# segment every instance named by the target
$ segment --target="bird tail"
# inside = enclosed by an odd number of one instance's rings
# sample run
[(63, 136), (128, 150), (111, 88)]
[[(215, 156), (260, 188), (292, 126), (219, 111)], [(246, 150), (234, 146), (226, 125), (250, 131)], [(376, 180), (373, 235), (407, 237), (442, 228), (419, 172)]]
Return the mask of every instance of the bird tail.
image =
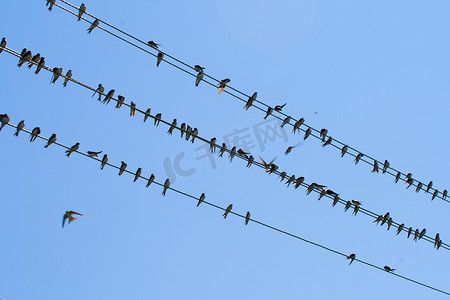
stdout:
[[(14, 133), (14, 137), (15, 135), (16, 137), (19, 135), (19, 131), (17, 131)], [(1, 130), (1, 129), (0, 128), (0, 130)]]
[(48, 148), (49, 144), (47, 143), (44, 147), (44, 148)]

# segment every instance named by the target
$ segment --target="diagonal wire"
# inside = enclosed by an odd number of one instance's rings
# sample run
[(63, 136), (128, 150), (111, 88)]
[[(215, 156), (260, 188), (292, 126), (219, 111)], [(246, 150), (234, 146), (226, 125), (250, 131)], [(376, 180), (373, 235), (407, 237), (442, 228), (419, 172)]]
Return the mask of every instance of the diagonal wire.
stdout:
[[(256, 219), (248, 218), (249, 222), (253, 222), (254, 223), (304, 242), (341, 256), (347, 258), (348, 256), (342, 252), (333, 249), (318, 243), (314, 242), (273, 226), (257, 220)], [(450, 296), (450, 292), (439, 289), (402, 275), (391, 272), (387, 272), (382, 268), (372, 263), (356, 258), (353, 260), (376, 269), (411, 282), (413, 283)], [(220, 210), (223, 211), (227, 211), (227, 209), (208, 201), (202, 200), (200, 198), (186, 192), (170, 187), (168, 189), (185, 196)], [(85, 157), (90, 158), (99, 162), (103, 161), (78, 150), (73, 152), (75, 152)], [(124, 172), (147, 181), (150, 179), (133, 172), (126, 170)], [(231, 210), (229, 213), (243, 219), (247, 219), (247, 217), (242, 214), (237, 213)], [(52, 143), (67, 150), (72, 148), (58, 142)], [(120, 170), (119, 166), (109, 163), (105, 163), (111, 167)], [(36, 137), (49, 142), (49, 139), (38, 134)], [(154, 181), (152, 182), (158, 185), (164, 187), (164, 184)], [(13, 128), (17, 129), (17, 126), (8, 123), (7, 125)], [(32, 133), (25, 129), (20, 129), (23, 131), (31, 135)]]
[[(135, 110), (140, 113), (144, 115), (159, 121), (169, 126), (173, 126), (172, 124), (160, 118), (157, 119), (156, 117), (141, 110), (136, 107)], [(197, 135), (196, 138), (203, 142), (215, 147), (220, 148), (231, 154), (231, 151), (228, 149), (224, 149), (217, 144), (213, 143), (202, 137)], [(364, 214), (372, 218), (373, 220), (380, 216), (371, 211), (364, 208), (359, 207), (359, 211)], [(96, 91), (94, 88), (72, 78), (69, 78), (62, 74), (61, 77), (65, 78), (92, 91)], [(5, 51), (18, 57), (20, 57), (20, 54), (6, 47), (4, 49)], [(422, 238), (427, 241), (434, 244), (435, 242), (433, 238), (429, 236), (425, 235)], [(335, 202), (344, 205), (350, 202), (338, 197), (337, 202)], [(267, 171), (266, 167), (262, 163), (256, 162), (252, 162), (257, 166)], [(236, 156), (241, 159), (248, 162), (248, 158), (242, 155), (237, 154), (236, 152)], [(311, 185), (304, 182), (301, 182), (300, 186), (307, 188), (311, 188)], [(401, 225), (401, 224), (393, 221), (392, 224), (393, 227), (398, 229)], [(450, 245), (442, 243), (442, 248), (450, 251)], [(333, 196), (326, 194), (325, 196), (333, 201), (337, 200)], [(43, 66), (42, 68), (50, 72), (52, 72), (51, 68), (47, 66)], [(122, 105), (126, 106), (131, 108), (131, 105), (125, 102), (122, 102)], [(318, 189), (313, 189), (311, 190), (318, 194), (322, 191)], [(409, 229), (404, 226), (403, 227), (402, 231), (408, 232)], [(274, 173), (281, 176), (281, 172), (276, 170)], [(176, 126), (173, 128), (182, 131), (180, 127)], [(110, 99), (118, 102), (119, 100), (113, 97)], [(285, 175), (287, 176), (284, 178), (290, 179), (292, 176)], [(106, 95), (103, 92), (102, 95)], [(37, 63), (31, 62), (33, 64)], [(319, 199), (321, 198), (319, 195)]]
[[(99, 19), (93, 15), (86, 12), (85, 14), (93, 18), (126, 36), (148, 47), (150, 47), (144, 41), (133, 36), (103, 20)], [(354, 153), (347, 151), (346, 153), (356, 158), (361, 152), (354, 148), (336, 139), (332, 139), (330, 146), (340, 150), (346, 146), (348, 150), (352, 150)], [(157, 58), (157, 56), (149, 51), (102, 27), (97, 27), (127, 43)], [(417, 190), (422, 190), (426, 193), (432, 194), (437, 193), (435, 197), (441, 199), (446, 202), (450, 203), (445, 194), (447, 190), (440, 192), (436, 189), (431, 187), (428, 192), (424, 186)], [(290, 119), (291, 120), (287, 123), (293, 127), (298, 120), (289, 116), (282, 112), (278, 112), (275, 111), (270, 115), (280, 120)], [(386, 173), (394, 177), (400, 176), (399, 180), (406, 182), (407, 180), (406, 174), (389, 166), (384, 173)], [(234, 92), (234, 93), (229, 92), (225, 89), (224, 92), (246, 103), (245, 99), (235, 94), (237, 93), (245, 97), (250, 97), (250, 96), (228, 85), (226, 86)], [(302, 124), (307, 128), (305, 129), (301, 127), (298, 129), (304, 132), (309, 129), (312, 131), (311, 136), (323, 141), (320, 135), (320, 131), (304, 123)], [(365, 154), (360, 160), (372, 166), (375, 162), (378, 164), (383, 164), (382, 162)], [(156, 50), (161, 53), (184, 66), (194, 70), (194, 68), (186, 63), (160, 50)], [(163, 58), (162, 60), (176, 68), (192, 76), (196, 77), (196, 75), (189, 71), (170, 62)], [(259, 100), (254, 101), (267, 108), (264, 109), (256, 105), (251, 105), (264, 113), (270, 106)], [(55, 3), (56, 6), (69, 13), (77, 16), (77, 14), (66, 8)], [(64, 0), (59, 0), (63, 3), (73, 8), (78, 10), (78, 7)], [(412, 187), (413, 186), (417, 188), (420, 182), (420, 181), (413, 179)], [(221, 82), (215, 78), (204, 73), (206, 77), (216, 82)], [(203, 79), (208, 84), (214, 87), (217, 85)], [(92, 24), (92, 22), (84, 18), (80, 18), (89, 23)], [(432, 200), (435, 198), (432, 195)], [(279, 116), (280, 114), (283, 118)]]

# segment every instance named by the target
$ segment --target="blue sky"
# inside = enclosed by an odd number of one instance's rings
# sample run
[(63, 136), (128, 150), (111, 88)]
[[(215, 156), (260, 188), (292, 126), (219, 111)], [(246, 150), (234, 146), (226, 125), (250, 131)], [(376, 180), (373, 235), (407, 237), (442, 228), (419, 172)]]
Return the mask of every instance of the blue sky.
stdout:
[[(97, 163), (74, 154), (68, 159), (60, 147), (43, 148), (43, 141), (30, 142), (24, 133), (15, 138), (11, 127), (0, 131), (1, 188), (0, 215), (0, 298), (7, 299), (108, 299), (362, 299), (444, 298), (435, 292), (354, 262), (350, 267), (345, 259), (253, 224), (245, 226), (242, 220), (230, 215), (225, 221), (217, 210), (171, 192), (162, 198), (160, 187), (145, 188), (145, 182), (132, 183), (132, 176), (119, 176), (111, 167), (100, 171)], [(267, 1), (133, 1), (133, 6), (114, 0), (85, 2), (89, 12), (144, 40), (158, 41), (164, 51), (192, 65), (201, 64), (215, 78), (230, 78), (232, 86), (249, 94), (257, 90), (259, 99), (271, 105), (288, 103), (284, 111), (296, 118), (303, 117), (315, 128), (328, 128), (330, 135), (382, 161), (387, 158), (393, 166), (441, 189), (450, 187), (446, 172), (450, 167), (448, 156), (450, 54), (448, 1), (425, 3), (418, 1), (345, 2)], [(24, 67), (18, 69), (16, 57), (0, 53), (0, 113), (8, 113), (14, 124), (25, 119), (27, 130), (39, 125), (43, 136), (58, 135), (59, 142), (70, 146), (80, 141), (80, 150), (103, 150), (116, 165), (125, 160), (132, 171), (142, 166), (144, 176), (154, 173), (161, 183), (170, 175), (169, 163), (184, 154), (180, 167), (196, 170), (190, 177), (175, 170), (174, 187), (195, 195), (206, 193), (207, 200), (225, 207), (232, 202), (235, 212), (251, 211), (251, 217), (378, 265), (395, 267), (398, 273), (445, 290), (450, 290), (446, 276), (449, 266), (446, 250), (435, 251), (430, 243), (410, 239), (374, 225), (367, 216), (344, 213), (342, 206), (331, 207), (329, 200), (317, 201), (316, 195), (305, 196), (305, 189), (287, 189), (277, 178), (254, 167), (246, 169), (244, 161), (215, 158), (215, 169), (208, 159), (197, 159), (201, 142), (190, 143), (168, 134), (166, 126), (153, 127), (152, 122), (142, 123), (141, 117), (129, 118), (129, 110), (105, 106), (91, 98), (92, 92), (71, 83), (63, 89), (62, 81), (49, 85), (51, 74), (43, 71), (38, 75)], [(448, 228), (449, 204), (396, 184), (391, 176), (372, 174), (370, 165), (354, 165), (350, 157), (341, 158), (337, 150), (321, 147), (318, 140), (307, 139), (285, 157), (284, 149), (301, 141), (301, 136), (278, 137), (260, 147), (252, 129), (264, 119), (258, 110), (243, 110), (240, 102), (204, 84), (194, 87), (194, 79), (163, 63), (157, 69), (156, 59), (98, 30), (86, 35), (87, 25), (55, 7), (52, 12), (47, 11), (44, 1), (7, 1), (0, 12), (1, 35), (8, 39), (8, 47), (20, 52), (24, 46), (45, 56), (47, 64), (73, 70), (73, 77), (94, 87), (101, 83), (144, 109), (150, 107), (169, 121), (175, 118), (199, 128), (199, 134), (207, 139), (215, 135), (220, 143), (235, 130), (247, 130), (255, 146), (251, 152), (268, 160), (277, 157), (276, 163), (290, 174), (305, 176), (307, 182), (324, 183), (347, 199), (359, 199), (366, 209), (384, 214), (388, 210), (395, 221), (426, 229), (429, 236), (439, 232), (443, 242), (450, 242)], [(61, 230), (62, 214), (69, 209), (85, 215)]]

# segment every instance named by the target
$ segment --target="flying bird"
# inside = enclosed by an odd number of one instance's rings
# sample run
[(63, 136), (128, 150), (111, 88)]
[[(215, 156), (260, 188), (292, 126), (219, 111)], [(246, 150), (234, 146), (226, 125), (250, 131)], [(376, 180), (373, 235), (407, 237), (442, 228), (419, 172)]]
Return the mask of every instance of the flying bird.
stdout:
[(121, 164), (118, 175), (120, 175), (118, 176), (122, 175), (125, 170), (127, 166), (127, 164), (123, 161), (121, 161)]
[(349, 264), (349, 265), (355, 260), (356, 256), (357, 255), (353, 253), (348, 256), (346, 258), (351, 260)]
[(80, 145), (80, 144), (78, 141), (77, 143), (67, 150), (66, 149), (66, 153), (65, 151), (67, 157), (69, 157), (71, 153), (72, 153), (78, 150)]
[(44, 147), (44, 148), (48, 148), (51, 144), (55, 143), (57, 139), (57, 137), (55, 133), (53, 133), (49, 139)]
[(38, 127), (36, 127), (32, 130), (30, 138), (30, 142), (31, 142), (35, 141), (37, 137), (41, 132), (40, 128)]
[(151, 40), (151, 41), (148, 42), (148, 45), (153, 48), (158, 49), (159, 49), (160, 44), (158, 44)]
[(157, 57), (157, 68), (161, 62), (162, 61), (164, 57), (164, 53), (160, 52), (158, 52)]
[(0, 115), (0, 121), (1, 123), (0, 128), (0, 132), (4, 126), (10, 122), (10, 116), (9, 118), (8, 114), (4, 114)]
[(249, 98), (244, 107), (247, 110), (251, 107), (254, 101), (256, 100), (257, 96), (257, 92), (254, 92), (252, 96), (250, 97)]
[(36, 74), (38, 74), (40, 71), (45, 65), (45, 58), (43, 57), (41, 57), (37, 65), (37, 67), (35, 73)]
[(68, 218), (68, 222), (69, 224), (73, 221), (77, 219), (77, 218), (72, 215), (76, 215), (83, 216), (83, 215), (77, 212), (73, 211), (66, 211), (64, 215), (63, 216), (62, 228), (64, 228), (65, 222)]
[(104, 93), (105, 89), (102, 84), (99, 84), (97, 89), (92, 96), (93, 98), (94, 96), (97, 92), (99, 96), (97, 100), (100, 101), (101, 101), (101, 95)]
[[(21, 120), (17, 126), (16, 131), (14, 134), (14, 136), (18, 137), (16, 136), (18, 136), (20, 131), (24, 128), (25, 124), (24, 120), (22, 120), (22, 122)], [(3, 123), (2, 126), (0, 127), (3, 127)]]
[(206, 198), (205, 193), (202, 193), (199, 199), (197, 206), (198, 207), (205, 199)]
[(100, 21), (97, 19), (95, 19), (95, 20), (87, 30), (88, 34), (89, 34), (99, 25)]
[(102, 171), (104, 167), (108, 161), (108, 157), (107, 154), (104, 154), (104, 155), (101, 162), (101, 169)]
[(230, 204), (225, 211), (223, 215), (224, 219), (226, 218), (229, 213), (232, 209), (233, 205), (231, 204)]
[(222, 80), (221, 80), (218, 87), (218, 90), (219, 96), (227, 86), (227, 85), (231, 80), (227, 78)]
[(98, 155), (102, 153), (102, 151), (94, 152), (96, 151), (87, 151), (88, 155), (91, 157), (98, 157)]
[(106, 95), (102, 102), (102, 103), (107, 105), (113, 97), (115, 92), (115, 89), (111, 89)]
[(284, 105), (276, 105), (274, 109), (275, 111), (280, 112), (281, 112), (284, 107), (287, 103), (282, 104)]
[(168, 179), (166, 179), (165, 183), (164, 183), (162, 195), (165, 196), (167, 190), (170, 186), (170, 180)]
[(133, 182), (136, 182), (139, 177), (141, 176), (142, 169), (143, 168), (139, 167), (136, 172), (135, 175)]
[(66, 77), (64, 81), (63, 86), (66, 87), (67, 85), (67, 84), (72, 77), (72, 70), (70, 70), (66, 73), (65, 77)]
[(82, 16), (86, 11), (86, 7), (84, 3), (82, 3), (79, 8), (78, 17), (77, 21), (80, 21), (81, 20)]
[(151, 112), (151, 108), (148, 108), (145, 114), (144, 118), (144, 122), (146, 122), (147, 118), (150, 116)]
[(147, 189), (149, 187), (154, 180), (155, 179), (155, 175), (154, 174), (150, 174), (152, 175), (150, 176), (146, 185)]

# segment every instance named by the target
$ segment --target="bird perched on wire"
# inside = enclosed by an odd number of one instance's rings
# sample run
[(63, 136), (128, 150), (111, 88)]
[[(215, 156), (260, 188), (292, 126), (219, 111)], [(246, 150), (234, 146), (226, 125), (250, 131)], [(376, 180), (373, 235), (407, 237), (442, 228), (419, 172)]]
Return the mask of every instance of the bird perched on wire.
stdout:
[(364, 155), (365, 154), (360, 153), (359, 152), (355, 158), (355, 165), (358, 164), (358, 163), (360, 160)]
[(125, 100), (125, 97), (121, 95), (118, 95), (117, 100), (118, 98), (115, 108), (120, 109), (123, 104)]
[(63, 216), (62, 228), (64, 228), (65, 223), (67, 219), (69, 224), (73, 221), (77, 219), (77, 218), (72, 215), (76, 215), (83, 216), (82, 214), (74, 211), (66, 211), (64, 215)]
[(297, 121), (296, 121), (293, 127), (293, 131), (291, 131), (295, 134), (296, 131), (300, 131), (300, 127), (304, 122), (304, 118), (301, 118)]
[(55, 83), (60, 76), (62, 75), (63, 69), (58, 67), (54, 67), (52, 71), (53, 73), (51, 81), (51, 83)]
[(310, 127), (308, 127), (308, 128), (305, 132), (304, 138), (302, 139), (306, 140), (309, 136), (311, 133), (312, 132)]
[(168, 131), (168, 134), (172, 135), (173, 130), (176, 128), (177, 124), (177, 119), (174, 119)]
[(324, 147), (328, 145), (331, 145), (332, 141), (332, 137), (329, 137), (322, 145), (322, 147)]
[(95, 19), (95, 20), (87, 30), (88, 34), (90, 34), (97, 26), (98, 28), (98, 26), (100, 22), (98, 19)]
[(155, 178), (155, 175), (153, 174), (151, 174), (150, 178), (149, 178), (147, 183), (146, 185), (147, 189), (154, 180)]
[(219, 96), (227, 86), (227, 85), (231, 80), (228, 78), (221, 80), (218, 87), (218, 90)]
[(29, 70), (34, 64), (38, 64), (40, 60), (41, 56), (39, 52), (38, 54), (34, 55), (30, 61), (28, 65)]
[(233, 206), (231, 203), (226, 209), (223, 215), (224, 218), (224, 220), (231, 211)]
[(251, 154), (248, 158), (247, 167), (250, 167), (254, 161), (254, 158)]
[(10, 116), (9, 118), (8, 114), (4, 114), (0, 115), (0, 121), (1, 123), (0, 128), (0, 132), (4, 126), (10, 122)]
[(284, 105), (276, 105), (274, 108), (275, 111), (280, 112), (281, 112), (284, 107), (287, 103), (282, 104)]
[(164, 183), (162, 195), (165, 196), (167, 190), (170, 186), (170, 180), (168, 179), (166, 179), (165, 183)]
[(32, 58), (32, 54), (31, 51), (27, 51), (21, 55), (21, 56), (19, 60), (19, 62), (17, 66), (20, 67), (26, 62), (30, 62)]
[(229, 159), (230, 157), (230, 163), (234, 157), (236, 153), (236, 146), (233, 146), (230, 152)]
[(195, 127), (192, 131), (191, 135), (192, 135), (191, 143), (192, 142), (193, 144), (195, 139), (198, 135), (198, 129), (196, 128)]
[(246, 152), (241, 148), (239, 148), (237, 152), (239, 154), (247, 158), (248, 159), (249, 159), (248, 154), (251, 154)]
[(130, 116), (135, 116), (136, 114), (136, 104), (132, 101), (131, 100), (130, 107)]
[(388, 160), (384, 160), (386, 161), (384, 162), (383, 167), (382, 174), (386, 173), (387, 169), (389, 168), (390, 164)]
[(359, 205), (355, 205), (354, 208), (353, 215), (356, 216), (360, 208), (360, 206)]
[(198, 207), (205, 199), (206, 198), (205, 193), (202, 193), (199, 199), (197, 206)]
[(107, 163), (108, 162), (108, 158), (107, 154), (104, 154), (104, 155), (101, 162), (101, 169), (102, 171), (104, 167)]
[(219, 152), (219, 155), (217, 156), (222, 157), (224, 153), (227, 149), (227, 145), (224, 143), (222, 143), (222, 146)]
[(388, 266), (384, 266), (384, 270), (388, 272), (392, 272), (396, 270), (397, 269), (393, 269)]
[(426, 192), (427, 194), (432, 187), (433, 183), (433, 182), (434, 181), (430, 181), (428, 185), (427, 186)]
[(259, 155), (259, 158), (261, 162), (261, 163), (266, 170), (269, 170), (273, 162), (275, 161), (276, 157), (269, 163), (266, 163)]
[(287, 174), (286, 171), (282, 171), (279, 176), (281, 178), (280, 182), (284, 180)]
[(343, 157), (346, 153), (348, 150), (348, 145), (344, 145), (341, 150), (341, 157)]
[(404, 223), (403, 223), (401, 224), (400, 224), (397, 231), (397, 235), (402, 231), (404, 227)]
[(40, 128), (38, 127), (36, 127), (32, 130), (30, 138), (30, 142), (31, 142), (35, 141), (37, 137), (41, 132)]
[(136, 182), (139, 177), (140, 177), (142, 172), (142, 168), (140, 167), (139, 167), (136, 172), (135, 175), (133, 182)]
[(157, 57), (157, 68), (161, 62), (162, 61), (164, 57), (164, 53), (160, 52), (158, 52)]
[(150, 116), (151, 112), (151, 108), (148, 108), (146, 112), (145, 111), (144, 120), (144, 124), (149, 116)]
[(44, 148), (48, 148), (51, 144), (55, 143), (57, 139), (57, 137), (55, 133), (53, 133), (49, 139), (44, 147)]
[(107, 105), (113, 97), (115, 92), (115, 89), (111, 89), (106, 95), (102, 102), (102, 103)]
[(349, 265), (355, 260), (356, 256), (357, 255), (353, 253), (348, 256), (346, 258), (351, 260), (349, 264)]
[(206, 68), (201, 66), (202, 65), (195, 65), (194, 68), (195, 71), (199, 72), (203, 72)]
[(268, 116), (272, 114), (273, 110), (273, 108), (272, 107), (268, 107), (265, 117), (263, 117), (263, 119), (267, 119)]
[(379, 172), (378, 163), (376, 160), (374, 160), (373, 169), (371, 172), (374, 173), (374, 172), (377, 173)]
[[(14, 134), (14, 136), (18, 137), (19, 134), (22, 129), (24, 128), (25, 124), (24, 120), (21, 120), (17, 126), (16, 131)], [(2, 125), (1, 127), (3, 127)]]
[(43, 57), (41, 57), (37, 65), (37, 67), (35, 73), (36, 74), (38, 74), (40, 71), (45, 65), (45, 58)]
[(98, 157), (98, 155), (102, 153), (102, 151), (94, 152), (96, 151), (87, 151), (88, 155), (91, 157)]
[(97, 92), (99, 96), (97, 100), (100, 101), (101, 101), (101, 95), (104, 93), (105, 89), (102, 84), (99, 84), (97, 89), (92, 96), (93, 98)]
[(48, 8), (49, 11), (52, 11), (53, 5), (55, 4), (56, 0), (47, 0), (46, 6), (50, 6)]
[(249, 98), (245, 105), (244, 106), (245, 109), (247, 110), (251, 107), (253, 103), (256, 100), (257, 96), (257, 92), (254, 92), (252, 96), (250, 97)]
[(7, 45), (7, 41), (5, 37), (3, 37), (0, 43), (0, 54), (6, 46)]
[(188, 141), (192, 133), (192, 128), (189, 124), (188, 126), (187, 124), (186, 131), (185, 139)]
[(158, 49), (160, 48), (158, 47), (162, 45), (158, 44), (155, 42), (151, 40), (151, 42), (150, 40), (147, 44), (151, 47), (157, 49)]
[(291, 118), (289, 115), (288, 117), (286, 117), (283, 121), (281, 125), (281, 127), (283, 127), (290, 122)]
[(320, 136), (322, 140), (322, 142), (325, 142), (326, 134), (327, 136), (328, 130), (324, 128), (322, 130), (321, 128), (320, 135)]
[(118, 175), (121, 176), (125, 170), (127, 166), (127, 164), (123, 161), (121, 161), (121, 164)]
[(157, 113), (155, 116), (154, 123), (155, 126), (157, 127), (159, 124), (161, 120), (162, 116), (162, 115), (161, 113)]
[(68, 71), (65, 76), (66, 77), (63, 83), (63, 87), (66, 87), (68, 83), (72, 76), (72, 70), (68, 70)]
[(66, 150), (66, 152), (65, 152), (67, 157), (69, 157), (71, 153), (72, 153), (78, 150), (80, 145), (80, 144), (78, 141), (77, 143), (70, 148), (71, 149)]
[(83, 15), (86, 11), (86, 7), (84, 3), (82, 3), (79, 8), (78, 11), (77, 21), (80, 21)]
[(216, 147), (216, 137), (212, 137), (214, 138), (211, 138), (210, 143), (210, 149), (211, 153), (215, 153)]
[(203, 72), (199, 72), (196, 77), (195, 87), (196, 85), (196, 88), (203, 79), (204, 75), (204, 73)]

